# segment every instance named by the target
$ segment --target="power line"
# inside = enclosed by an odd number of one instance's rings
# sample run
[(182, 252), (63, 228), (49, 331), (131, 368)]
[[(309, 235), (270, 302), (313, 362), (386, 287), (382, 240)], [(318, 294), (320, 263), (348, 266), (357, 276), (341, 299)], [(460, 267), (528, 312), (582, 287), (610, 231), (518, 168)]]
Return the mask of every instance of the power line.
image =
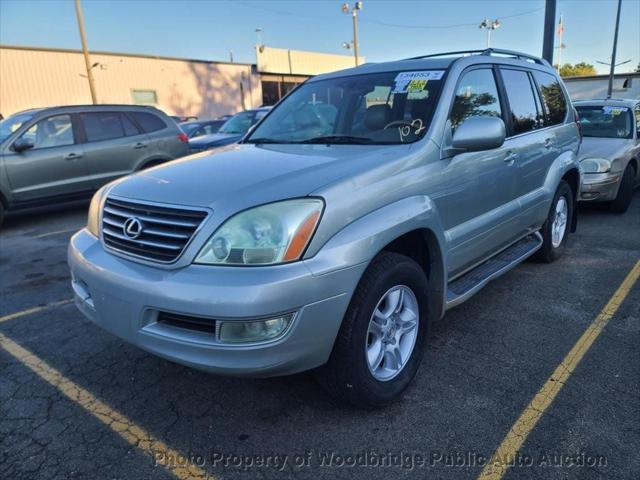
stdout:
[[(477, 26), (477, 22), (452, 24), (446, 25), (432, 25), (402, 24), (392, 23), (370, 18), (362, 18), (359, 21), (392, 28), (415, 29), (442, 29)], [(258, 4), (254, 4), (243, 1), (235, 1), (231, 3), (249, 8), (265, 11), (279, 15), (301, 18), (317, 19), (335, 19), (335, 16), (299, 14), (289, 11), (277, 9)], [(499, 20), (532, 14), (544, 10), (544, 6), (535, 9), (514, 14), (496, 17)]]

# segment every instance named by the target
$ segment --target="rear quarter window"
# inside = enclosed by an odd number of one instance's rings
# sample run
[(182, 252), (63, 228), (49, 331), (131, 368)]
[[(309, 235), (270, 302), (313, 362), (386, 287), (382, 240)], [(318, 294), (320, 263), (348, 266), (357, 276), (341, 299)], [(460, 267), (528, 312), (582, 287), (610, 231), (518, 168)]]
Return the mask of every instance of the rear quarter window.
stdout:
[(546, 110), (546, 124), (547, 126), (560, 124), (564, 122), (567, 112), (567, 102), (563, 91), (557, 78), (550, 74), (538, 71), (534, 71), (534, 77), (539, 87), (541, 96)]
[(151, 113), (143, 112), (132, 112), (130, 114), (143, 130), (144, 132), (149, 133), (161, 130), (167, 128), (167, 124), (161, 119), (157, 116)]

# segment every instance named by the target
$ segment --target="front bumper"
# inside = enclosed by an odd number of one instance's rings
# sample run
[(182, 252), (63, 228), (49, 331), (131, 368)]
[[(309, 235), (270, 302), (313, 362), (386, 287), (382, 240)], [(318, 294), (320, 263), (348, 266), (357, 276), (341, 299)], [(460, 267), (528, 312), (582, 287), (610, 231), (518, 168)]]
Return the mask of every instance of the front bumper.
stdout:
[[(313, 274), (312, 259), (273, 267), (227, 267), (194, 265), (172, 270), (150, 267), (107, 253), (97, 239), (84, 229), (72, 236), (68, 251), (68, 259), (77, 306), (88, 318), (106, 330), (143, 349), (169, 360), (213, 373), (241, 376), (271, 376), (291, 374), (320, 366), (327, 361), (353, 291), (366, 267), (366, 263), (332, 269), (329, 273)], [(218, 343), (213, 335), (163, 324), (156, 321), (159, 311), (230, 321), (257, 319), (295, 311), (293, 322), (282, 337), (261, 344), (237, 345)], [(326, 266), (327, 258), (317, 259)]]
[(609, 172), (605, 173), (585, 173), (582, 177), (582, 184), (580, 194), (580, 201), (610, 201), (616, 198), (622, 175), (618, 172)]

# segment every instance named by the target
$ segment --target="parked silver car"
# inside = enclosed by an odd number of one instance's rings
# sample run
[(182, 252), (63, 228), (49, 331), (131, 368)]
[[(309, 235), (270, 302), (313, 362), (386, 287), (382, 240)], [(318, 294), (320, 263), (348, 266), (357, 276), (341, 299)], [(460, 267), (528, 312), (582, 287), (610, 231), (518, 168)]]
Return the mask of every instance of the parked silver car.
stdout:
[(634, 100), (608, 99), (581, 101), (574, 104), (579, 115), (583, 136), (580, 152), (580, 165), (584, 174), (580, 197), (582, 201), (609, 202), (611, 212), (624, 213), (631, 203), (634, 187), (640, 183), (640, 101)]
[(559, 257), (576, 222), (575, 203), (580, 183), (577, 155), (580, 140), (574, 111), (559, 77), (546, 61), (513, 52), (490, 50), (422, 57), (364, 66), (312, 78), (283, 99), (241, 143), (213, 152), (205, 152), (112, 183), (93, 196), (87, 226), (71, 238), (68, 255), (77, 307), (90, 319), (107, 330), (152, 353), (195, 368), (228, 375), (273, 376), (315, 369), (322, 384), (337, 397), (362, 406), (384, 406), (398, 397), (418, 371), (430, 326), (493, 279), (533, 255), (547, 263)]
[(29, 110), (14, 114), (0, 122), (0, 225), (6, 211), (89, 197), (101, 186), (118, 177), (189, 154), (188, 138), (165, 113), (151, 107), (120, 105), (88, 105), (45, 108)]

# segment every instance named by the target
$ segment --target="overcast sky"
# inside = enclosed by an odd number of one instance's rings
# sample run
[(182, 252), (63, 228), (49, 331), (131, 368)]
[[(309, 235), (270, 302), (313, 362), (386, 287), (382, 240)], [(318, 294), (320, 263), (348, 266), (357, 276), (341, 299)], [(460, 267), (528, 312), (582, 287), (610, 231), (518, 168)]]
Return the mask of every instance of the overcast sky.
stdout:
[[(82, 0), (89, 47), (95, 50), (162, 55), (227, 61), (231, 50), (237, 62), (255, 63), (256, 27), (262, 27), (264, 44), (275, 47), (338, 53), (347, 53), (341, 45), (352, 38), (351, 16), (341, 13), (341, 2), (332, 0), (311, 1), (167, 0)], [(442, 51), (485, 47), (485, 32), (477, 27), (483, 18), (500, 19), (502, 26), (492, 34), (492, 46), (541, 55), (544, 9), (544, 0), (464, 1), (460, 0), (438, 1), (427, 0), (401, 1), (365, 0), (359, 23), (361, 53), (369, 61), (381, 61)], [(73, 0), (0, 0), (0, 44), (66, 48), (80, 48)], [(564, 18), (563, 63), (585, 61), (595, 64), (600, 72), (607, 72), (607, 67), (594, 63), (610, 59), (617, 0), (558, 0), (558, 14)], [(617, 61), (632, 60), (617, 71), (633, 71), (640, 61), (640, 0), (624, 0), (622, 10), (620, 36)]]

